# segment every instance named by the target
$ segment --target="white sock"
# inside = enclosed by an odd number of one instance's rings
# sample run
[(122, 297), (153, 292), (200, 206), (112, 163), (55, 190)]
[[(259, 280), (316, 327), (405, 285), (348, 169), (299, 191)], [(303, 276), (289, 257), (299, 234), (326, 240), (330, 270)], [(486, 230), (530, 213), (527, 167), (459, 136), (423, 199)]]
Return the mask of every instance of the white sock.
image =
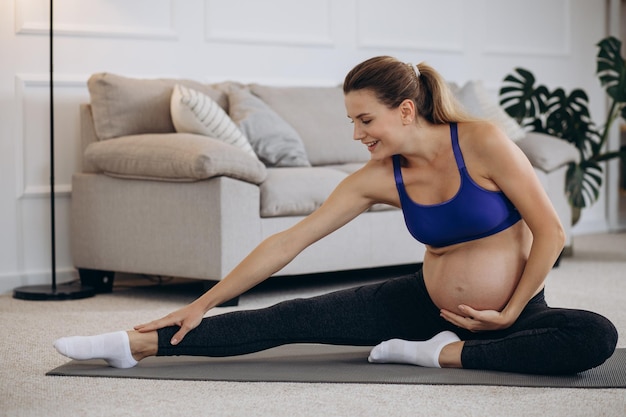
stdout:
[(100, 359), (104, 359), (110, 366), (118, 368), (129, 368), (133, 367), (138, 363), (133, 357), (130, 348), (130, 344), (127, 332), (123, 331), (115, 332), (92, 336), (80, 336), (60, 338), (54, 342), (54, 346), (59, 353), (72, 359), (79, 360)]
[(374, 347), (370, 353), (368, 361), (372, 363), (405, 363), (417, 365), (425, 367), (435, 367), (440, 368), (439, 357), (441, 351), (446, 345), (460, 340), (457, 335), (449, 331), (445, 331), (438, 334), (429, 340), (423, 341), (409, 341), (398, 339), (392, 339), (381, 343)]

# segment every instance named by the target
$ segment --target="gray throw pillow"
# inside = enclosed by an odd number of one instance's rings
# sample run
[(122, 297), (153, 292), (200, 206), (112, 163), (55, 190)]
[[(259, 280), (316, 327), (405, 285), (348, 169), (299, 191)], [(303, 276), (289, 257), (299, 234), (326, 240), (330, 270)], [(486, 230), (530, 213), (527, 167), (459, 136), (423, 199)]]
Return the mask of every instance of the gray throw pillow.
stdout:
[(260, 99), (252, 94), (248, 89), (233, 86), (228, 92), (229, 106), (229, 114), (231, 118), (239, 127), (248, 139), (257, 156), (267, 167), (306, 167), (311, 166), (306, 153), (302, 140), (297, 132), (274, 111)]
[(370, 161), (370, 155), (365, 146), (353, 139), (353, 126), (347, 117), (342, 87), (336, 86), (332, 87), (316, 86), (272, 86), (256, 84), (250, 84), (250, 91), (265, 103), (298, 132), (304, 144), (309, 162), (315, 166)]

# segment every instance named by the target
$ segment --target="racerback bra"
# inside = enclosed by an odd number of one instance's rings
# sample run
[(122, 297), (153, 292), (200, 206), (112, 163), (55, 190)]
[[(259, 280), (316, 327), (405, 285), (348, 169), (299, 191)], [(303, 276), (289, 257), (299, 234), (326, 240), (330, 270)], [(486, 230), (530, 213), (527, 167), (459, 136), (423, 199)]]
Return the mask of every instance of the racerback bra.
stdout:
[(484, 189), (474, 182), (467, 171), (459, 145), (457, 127), (456, 123), (450, 123), (453, 151), (461, 180), (460, 187), (455, 196), (449, 200), (439, 204), (427, 205), (418, 204), (411, 199), (406, 192), (403, 181), (401, 170), (401, 155), (392, 155), (395, 180), (406, 225), (409, 231), (414, 238), (423, 243), (435, 247), (443, 247), (489, 236), (508, 228), (519, 221), (521, 217), (518, 211), (502, 191), (492, 191)]

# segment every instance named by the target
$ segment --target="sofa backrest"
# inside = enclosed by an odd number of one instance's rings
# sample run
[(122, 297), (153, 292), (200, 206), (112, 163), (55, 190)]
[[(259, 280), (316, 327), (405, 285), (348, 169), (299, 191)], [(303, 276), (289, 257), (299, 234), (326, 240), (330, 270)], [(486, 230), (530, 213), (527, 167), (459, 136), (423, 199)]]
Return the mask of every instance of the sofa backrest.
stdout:
[(108, 73), (97, 73), (90, 77), (87, 84), (90, 95), (90, 99), (94, 121), (94, 127), (99, 141), (129, 135), (151, 133), (171, 133), (175, 132), (170, 113), (170, 102), (174, 85), (179, 83), (200, 91), (206, 94), (219, 103), (222, 108), (227, 108), (227, 101), (226, 94), (211, 86), (191, 80), (179, 79), (144, 79), (130, 78)]
[[(98, 73), (91, 76), (88, 81), (88, 88), (90, 95), (90, 112), (85, 112), (82, 117), (91, 118), (92, 127), (86, 130), (95, 132), (98, 141), (130, 135), (154, 133), (172, 133), (176, 131), (172, 121), (170, 107), (171, 97), (175, 84), (179, 83), (205, 94), (218, 103), (224, 110), (228, 112), (228, 93), (230, 86), (235, 85), (241, 87), (245, 85), (230, 81), (219, 83), (207, 84), (185, 79), (147, 79), (131, 78), (108, 73)], [(328, 165), (369, 161), (369, 154), (364, 146), (352, 139), (353, 130), (346, 113), (341, 87), (280, 87), (252, 84), (247, 86), (253, 94), (259, 98), (296, 130), (303, 142), (309, 160), (312, 166)]]
[(353, 140), (353, 126), (347, 116), (344, 101), (342, 87), (277, 87), (252, 84), (249, 89), (277, 113), (298, 132), (305, 146), (309, 160), (313, 166), (339, 164), (353, 162), (365, 162), (369, 160), (369, 153), (363, 145)]

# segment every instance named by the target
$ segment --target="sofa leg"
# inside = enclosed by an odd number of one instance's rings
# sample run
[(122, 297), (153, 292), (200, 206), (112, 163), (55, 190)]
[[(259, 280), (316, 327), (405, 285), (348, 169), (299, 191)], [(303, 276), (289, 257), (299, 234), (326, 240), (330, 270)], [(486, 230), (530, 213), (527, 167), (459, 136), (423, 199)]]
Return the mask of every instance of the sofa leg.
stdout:
[[(234, 307), (238, 306), (239, 301), (239, 297), (236, 297), (223, 303), (217, 306), (218, 307)], [(212, 288), (217, 282), (213, 281), (203, 281), (203, 288), (204, 292), (205, 292)]]
[(88, 286), (93, 288), (97, 294), (102, 293), (111, 293), (112, 291), (115, 273), (112, 271), (105, 271), (99, 270), (85, 269), (79, 268), (78, 270), (82, 286)]

